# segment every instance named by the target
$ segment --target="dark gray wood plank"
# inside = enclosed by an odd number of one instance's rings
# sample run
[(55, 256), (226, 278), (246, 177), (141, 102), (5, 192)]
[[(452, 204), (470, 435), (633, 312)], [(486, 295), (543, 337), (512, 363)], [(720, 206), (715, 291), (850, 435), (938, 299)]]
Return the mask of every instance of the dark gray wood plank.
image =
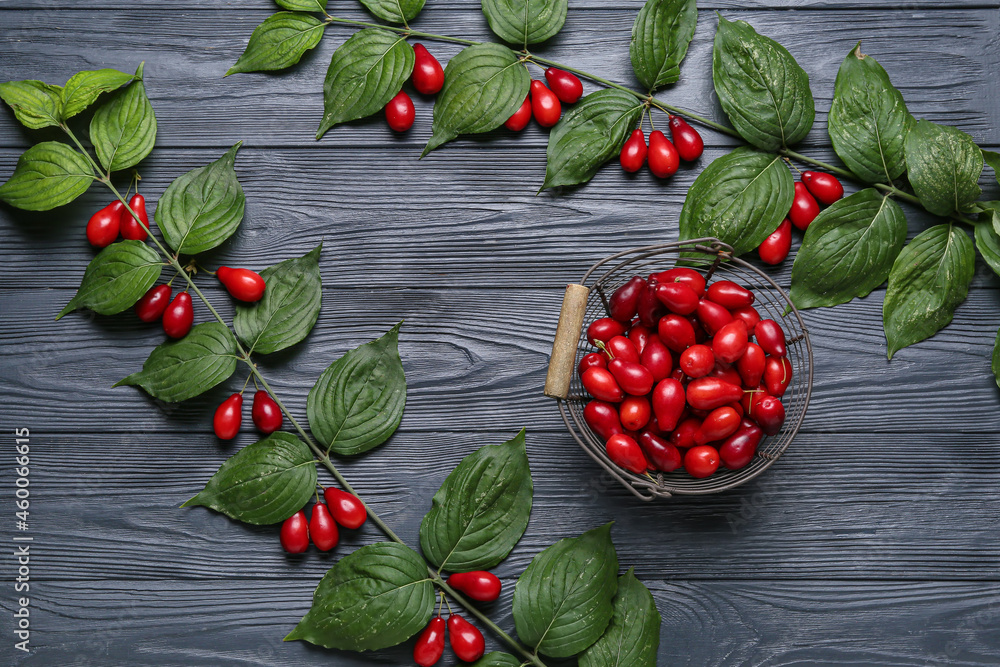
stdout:
[[(764, 580), (715, 582), (647, 581), (664, 616), (659, 665), (872, 665), (926, 667), (930, 665), (982, 666), (996, 664), (1000, 584), (851, 582), (834, 590), (824, 581), (781, 582)], [(58, 583), (44, 587), (36, 598), (37, 653), (17, 664), (86, 667), (111, 664), (152, 665), (233, 664), (263, 667), (287, 667), (305, 664), (334, 664), (341, 667), (408, 664), (412, 642), (393, 649), (360, 655), (312, 648), (301, 642), (282, 643), (281, 638), (304, 613), (312, 585), (302, 580), (283, 582), (228, 579), (168, 584), (129, 580)], [(12, 615), (5, 613), (0, 627), (9, 635)], [(460, 664), (447, 652), (440, 667)], [(499, 622), (508, 629), (514, 626), (508, 617)], [(501, 648), (489, 636), (488, 650)], [(2, 599), (0, 606), (9, 611), (9, 600)]]
[[(221, 128), (233, 128), (252, 145), (307, 145), (322, 153), (347, 146), (407, 145), (415, 158), (430, 134), (432, 99), (417, 99), (417, 124), (404, 137), (396, 137), (379, 117), (336, 128), (316, 147), (313, 139), (322, 111), (322, 81), (333, 50), (356, 28), (332, 26), (322, 44), (289, 73), (222, 76), (244, 48), (253, 28), (271, 12), (267, 5), (235, 11), (190, 10), (183, 12), (146, 9), (137, 25), (130, 14), (67, 10), (7, 12), (10, 28), (1, 39), (0, 68), (13, 76), (61, 83), (78, 69), (106, 66), (129, 70), (145, 59), (148, 90), (160, 122), (160, 146), (218, 146), (233, 142)], [(996, 50), (985, 48), (1000, 27), (995, 10), (958, 8), (939, 11), (795, 11), (728, 11), (727, 16), (749, 20), (762, 33), (780, 39), (810, 75), (819, 118), (804, 147), (828, 144), (824, 126), (838, 65), (858, 40), (887, 68), (915, 115), (959, 126), (984, 143), (1000, 143), (1000, 109), (993, 103), (999, 91), (992, 75), (1000, 64)], [(628, 10), (604, 8), (570, 14), (564, 31), (536, 53), (635, 87), (627, 48), (636, 5)], [(716, 25), (715, 11), (704, 10), (684, 66), (682, 80), (662, 94), (664, 101), (722, 120), (711, 83), (711, 47)], [(416, 29), (482, 40), (490, 37), (477, 2), (454, 7), (429, 6), (414, 25)], [(7, 111), (0, 118), (0, 146), (23, 145), (27, 137)], [(517, 139), (520, 145), (543, 145), (547, 134), (534, 127)], [(432, 48), (444, 61), (460, 49), (458, 45), (436, 43)], [(706, 131), (709, 142), (733, 146), (733, 139)], [(132, 35), (136, 43), (107, 39), (108, 33)], [(347, 16), (366, 18), (357, 8)]]
[[(642, 579), (790, 579), (967, 580), (1000, 581), (1000, 546), (993, 537), (1000, 501), (994, 490), (1000, 482), (1000, 457), (991, 435), (885, 435), (868, 444), (850, 433), (800, 434), (784, 456), (763, 477), (731, 492), (698, 498), (674, 498), (650, 504), (639, 502), (596, 466), (565, 433), (529, 427), (527, 438), (535, 488), (531, 525), (512, 555), (495, 571), (504, 578), (515, 579), (535, 554), (558, 539), (615, 520), (613, 532), (623, 567), (635, 566)], [(286, 580), (310, 579), (359, 545), (384, 539), (370, 523), (358, 531), (343, 531), (342, 543), (333, 554), (287, 558), (278, 545), (277, 526), (249, 527), (202, 508), (178, 509), (203, 486), (223, 460), (256, 437), (247, 428), (233, 444), (219, 444), (206, 433), (53, 433), (38, 419), (12, 414), (12, 423), (33, 429), (31, 533), (43, 554), (32, 568), (41, 582), (117, 578), (174, 581), (223, 577)], [(462, 458), (484, 444), (496, 444), (513, 436), (513, 431), (485, 431), (475, 425), (452, 424), (452, 430), (427, 433), (402, 429), (385, 445), (362, 458), (338, 462), (338, 467), (370, 505), (409, 544), (417, 546), (419, 523), (445, 476)], [(13, 472), (0, 470), (0, 483), (11, 485)], [(328, 473), (320, 470), (320, 483), (334, 484)]]
[[(525, 290), (514, 296), (503, 290), (326, 290), (323, 316), (309, 339), (293, 350), (262, 362), (276, 390), (301, 415), (308, 390), (325, 367), (347, 350), (378, 336), (402, 318), (401, 352), (409, 383), (409, 398), (403, 426), (426, 432), (450, 427), (456, 415), (476, 427), (513, 432), (525, 425), (552, 430), (562, 429), (556, 406), (541, 393), (562, 293), (554, 290)], [(881, 321), (881, 292), (838, 308), (809, 311), (803, 316), (812, 333), (815, 358), (814, 398), (802, 428), (815, 432), (946, 432), (971, 434), (1000, 430), (1000, 416), (995, 409), (998, 390), (988, 365), (997, 327), (995, 290), (976, 290), (958, 310), (954, 322), (932, 339), (900, 352), (892, 362), (886, 361)], [(167, 420), (148, 397), (135, 388), (110, 389), (110, 385), (142, 364), (152, 347), (164, 338), (154, 325), (138, 327), (131, 314), (93, 319), (80, 313), (52, 325), (45, 321), (72, 296), (65, 290), (5, 291), (0, 323), (6, 334), (0, 353), (7, 375), (0, 397), (8, 412), (26, 417), (45, 415), (47, 428), (60, 432), (113, 428), (130, 430), (138, 423), (147, 431), (182, 428), (206, 429), (213, 406), (246, 378), (240, 373), (201, 400), (171, 406)], [(110, 403), (116, 407), (110, 412), (81, 411), (81, 407)], [(197, 308), (195, 321), (204, 321), (208, 313)]]
[[(358, 288), (408, 286), (546, 288), (560, 291), (569, 282), (577, 281), (595, 261), (625, 249), (678, 239), (677, 219), (688, 188), (702, 168), (726, 149), (709, 149), (701, 160), (664, 183), (645, 171), (636, 175), (625, 174), (615, 162), (605, 166), (589, 184), (580, 188), (535, 194), (544, 174), (544, 149), (460, 145), (418, 161), (409, 149), (381, 147), (359, 151), (242, 148), (235, 165), (247, 196), (247, 212), (242, 227), (229, 242), (204, 260), (207, 266), (235, 263), (258, 269), (326, 243), (321, 268), (325, 285)], [(0, 280), (5, 287), (75, 287), (94, 254), (83, 232), (88, 217), (111, 199), (104, 186), (97, 185), (75, 203), (51, 212), (32, 214), (0, 206), (0, 227), (5, 238), (0, 250)], [(159, 196), (175, 177), (218, 158), (224, 149), (161, 149), (142, 164), (142, 186), (151, 215)], [(912, 235), (940, 220), (916, 207), (904, 204)], [(11, 172), (20, 151), (0, 148), (0, 175)], [(986, 197), (1000, 199), (1000, 187), (989, 168), (981, 180)], [(789, 284), (791, 260), (779, 268), (763, 268), (783, 285)], [(979, 271), (976, 286), (997, 284), (990, 270)], [(811, 152), (822, 160), (835, 160), (832, 150), (826, 149)], [(234, 130), (230, 141), (248, 136)], [(795, 231), (795, 248), (802, 235)], [(127, 177), (118, 187), (128, 188)], [(858, 186), (847, 184), (848, 193)]]

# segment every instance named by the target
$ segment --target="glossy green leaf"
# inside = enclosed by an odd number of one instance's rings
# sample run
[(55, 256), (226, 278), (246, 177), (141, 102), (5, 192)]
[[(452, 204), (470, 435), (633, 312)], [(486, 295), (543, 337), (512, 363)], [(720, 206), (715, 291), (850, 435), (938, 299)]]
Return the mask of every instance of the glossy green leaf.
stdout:
[(641, 101), (627, 93), (613, 89), (606, 89), (589, 94), (568, 111), (550, 133), (547, 154), (546, 176), (541, 189), (565, 185), (573, 185), (589, 181), (595, 174), (602, 164), (618, 154), (630, 134), (636, 127), (642, 114), (643, 108)]
[(991, 368), (998, 386), (1000, 386), (1000, 331), (999, 329), (995, 341), (991, 363)]
[(638, 80), (651, 92), (663, 86), (676, 82), (680, 74), (680, 64), (685, 56), (694, 33), (697, 21), (696, 0), (647, 0), (634, 22), (630, 46), (630, 56), (633, 70)]
[(589, 647), (603, 635), (613, 615), (612, 600), (616, 593), (618, 561), (610, 536), (611, 523), (574, 538), (565, 538), (535, 556), (516, 584), (513, 601), (513, 614), (519, 640), (543, 654), (556, 658), (573, 656)]
[(422, 156), (460, 135), (488, 132), (502, 125), (521, 105), (528, 94), (531, 79), (525, 66), (511, 49), (495, 44), (485, 43), (467, 47), (449, 61), (445, 69), (445, 82), (435, 104), (432, 128), (433, 134), (423, 151)]
[(189, 399), (201, 394), (229, 378), (235, 370), (237, 363), (237, 342), (228, 328), (217, 322), (208, 322), (194, 326), (185, 338), (168, 341), (156, 347), (143, 365), (142, 370), (119, 381), (115, 386), (139, 386), (155, 398), (168, 402), (175, 402)]
[(324, 647), (356, 651), (377, 650), (402, 643), (424, 628), (433, 614), (436, 597), (424, 560), (410, 548), (394, 542), (383, 542), (365, 546), (342, 558), (324, 576), (314, 594), (312, 608), (284, 640), (304, 640)]
[(449, 475), (432, 500), (432, 507), (420, 525), (420, 543), (425, 556), (437, 568), (453, 572), (462, 572), (491, 569), (504, 560), (520, 539), (526, 529), (531, 511), (533, 487), (525, 446), (525, 435), (523, 429), (514, 439), (497, 446), (485, 446), (465, 458)]
[(501, 652), (492, 652), (485, 655), (477, 661), (469, 665), (469, 667), (519, 667), (522, 663), (520, 660), (509, 654)]
[(1000, 276), (1000, 206), (996, 209), (988, 209), (981, 213), (975, 227), (975, 245), (986, 262), (996, 274)]
[(376, 17), (390, 23), (407, 23), (416, 17), (425, 5), (424, 0), (360, 0), (363, 5)]
[(983, 154), (969, 135), (953, 127), (941, 125), (920, 119), (907, 134), (904, 145), (909, 180), (914, 192), (928, 211), (944, 217), (956, 211), (963, 211), (982, 195), (978, 180), (983, 170)]
[(403, 36), (381, 29), (367, 28), (357, 32), (336, 50), (329, 66), (324, 85), (324, 114), (316, 136), (318, 140), (328, 130), (338, 124), (366, 117), (382, 109), (399, 91), (412, 72), (414, 61), (413, 49)]
[(141, 64), (135, 76), (139, 79), (119, 92), (97, 109), (90, 124), (90, 137), (101, 164), (110, 171), (117, 171), (129, 168), (137, 164), (151, 152), (154, 146), (157, 130), (156, 118), (141, 79), (142, 69)]
[(59, 125), (63, 116), (62, 87), (48, 84), (37, 80), (26, 80), (0, 83), (0, 98), (11, 107), (17, 120), (28, 129), (40, 129), (46, 127)]
[(365, 344), (349, 352), (328, 367), (311, 390), (308, 397), (307, 414), (312, 433), (329, 450), (341, 455), (354, 455), (368, 451), (388, 439), (401, 422), (406, 396), (405, 376), (398, 350), (398, 334), (401, 322), (379, 339)]
[(731, 22), (720, 16), (713, 51), (713, 81), (721, 105), (737, 132), (751, 144), (765, 150), (773, 151), (784, 146), (792, 146), (807, 135), (813, 124), (815, 112), (808, 76), (786, 49), (773, 40), (759, 34), (745, 21)]
[(567, 14), (568, 0), (482, 0), (482, 9), (490, 28), (500, 39), (518, 46), (525, 46), (542, 42), (557, 34), (564, 25)]
[(994, 176), (998, 183), (1000, 183), (1000, 153), (983, 149), (982, 152), (984, 160), (994, 171)]
[(323, 12), (327, 5), (327, 0), (275, 0), (276, 4), (285, 9), (292, 11)]
[(860, 41), (841, 64), (837, 77), (828, 123), (828, 129), (835, 151), (854, 174), (868, 183), (889, 182), (898, 177), (906, 170), (904, 140), (914, 121), (907, 108), (902, 95), (891, 83), (889, 75), (873, 57), (861, 53)]
[(206, 251), (219, 246), (235, 232), (243, 218), (245, 205), (245, 196), (234, 169), (236, 154), (242, 141), (231, 148), (224, 156), (208, 165), (192, 170), (173, 181), (159, 200), (155, 213), (155, 220), (169, 246), (179, 253), (191, 255)]
[(843, 199), (822, 211), (807, 228), (802, 245), (796, 256), (792, 271), (791, 298), (798, 308), (807, 308), (837, 305), (868, 294), (886, 280), (895, 260), (905, 243), (907, 228), (905, 214), (895, 201), (870, 187)]
[(286, 432), (275, 432), (263, 439), (246, 447), (224, 462), (202, 491), (181, 506), (205, 506), (236, 520), (255, 525), (275, 524), (283, 521), (305, 506), (313, 496), (317, 483), (316, 461), (306, 444), (297, 437)]
[(323, 37), (326, 23), (309, 14), (294, 12), (279, 12), (269, 17), (253, 31), (245, 50), (234, 65), (226, 72), (225, 77), (235, 73), (279, 70), (297, 64), (304, 53), (318, 45)]
[(7, 182), (0, 186), (0, 201), (24, 210), (45, 211), (69, 203), (84, 193), (95, 179), (90, 164), (83, 155), (62, 142), (50, 141), (37, 144), (21, 154), (13, 173)]
[(133, 306), (158, 279), (163, 267), (163, 260), (154, 249), (142, 242), (133, 240), (125, 240), (106, 247), (89, 263), (77, 293), (57, 316), (56, 320), (78, 308), (88, 308), (102, 315), (116, 314)]
[(257, 303), (237, 303), (233, 324), (237, 335), (253, 352), (268, 354), (291, 347), (304, 339), (315, 325), (320, 312), (322, 293), (321, 278), (318, 261), (322, 245), (302, 257), (288, 260), (263, 270), (260, 274), (265, 281), (266, 287), (263, 297)]
[(650, 592), (634, 575), (633, 568), (618, 579), (618, 589), (614, 601), (614, 615), (604, 635), (581, 655), (578, 667), (656, 667), (660, 633), (661, 617)]
[(966, 298), (975, 270), (975, 248), (965, 231), (947, 223), (924, 230), (904, 248), (895, 261), (889, 276), (888, 286), (883, 306), (883, 321), (890, 359), (899, 350), (929, 337), (949, 323), (957, 306)]
[(131, 75), (112, 69), (104, 69), (78, 72), (69, 79), (62, 90), (63, 110), (63, 118), (68, 119), (82, 112), (91, 106), (101, 94), (114, 91), (131, 82), (142, 79), (143, 64), (141, 62), (135, 75)]
[(761, 152), (748, 147), (742, 147), (713, 161), (697, 178), (688, 193), (680, 217), (680, 239), (715, 237), (732, 246), (737, 255), (755, 250), (778, 226), (789, 211), (794, 195), (794, 180), (779, 155)]

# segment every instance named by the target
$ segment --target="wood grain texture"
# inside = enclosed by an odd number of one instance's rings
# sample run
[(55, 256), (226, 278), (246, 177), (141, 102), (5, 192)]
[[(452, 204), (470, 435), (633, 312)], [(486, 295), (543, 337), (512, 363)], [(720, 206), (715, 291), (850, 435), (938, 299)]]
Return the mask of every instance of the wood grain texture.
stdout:
[[(480, 445), (499, 443), (526, 425), (536, 496), (526, 536), (498, 569), (506, 590), (490, 612), (508, 629), (512, 583), (536, 553), (554, 541), (613, 519), (619, 558), (651, 588), (664, 619), (660, 665), (990, 665), (1000, 663), (1000, 543), (996, 539), (1000, 503), (999, 394), (987, 361), (1000, 320), (1000, 282), (980, 261), (970, 297), (944, 332), (886, 361), (881, 322), (882, 289), (849, 305), (804, 313), (814, 344), (816, 381), (807, 421), (784, 457), (763, 478), (726, 494), (643, 504), (612, 482), (573, 442), (542, 386), (563, 289), (596, 260), (623, 248), (673, 240), (683, 195), (702, 167), (735, 143), (708, 131), (706, 156), (665, 183), (608, 166), (586, 187), (534, 195), (543, 175), (546, 134), (534, 125), (516, 138), (503, 131), (456, 142), (420, 161), (415, 160), (430, 131), (430, 100), (417, 97), (418, 125), (398, 138), (378, 118), (352, 123), (315, 142), (325, 64), (351, 29), (333, 26), (321, 46), (288, 74), (221, 76), (274, 5), (216, 0), (133, 3), (21, 0), (0, 5), (0, 70), (4, 77), (62, 81), (78, 68), (129, 67), (146, 60), (147, 86), (160, 122), (157, 150), (140, 166), (150, 207), (173, 179), (245, 139), (236, 167), (248, 197), (246, 221), (234, 239), (205, 259), (206, 265), (239, 264), (258, 269), (323, 244), (324, 306), (318, 326), (305, 343), (260, 362), (276, 389), (300, 416), (312, 381), (338, 356), (404, 320), (400, 348), (411, 392), (400, 432), (369, 456), (338, 462), (345, 474), (410, 545), (433, 493), (456, 462)], [(78, 313), (53, 323), (93, 254), (82, 239), (85, 219), (108, 198), (96, 188), (75, 204), (45, 215), (0, 210), (0, 425), (32, 428), (33, 654), (12, 657), (16, 665), (408, 665), (410, 646), (359, 656), (280, 640), (305, 611), (316, 582), (340, 554), (380, 538), (371, 526), (345, 534), (335, 555), (283, 556), (274, 527), (244, 526), (202, 508), (178, 509), (236, 449), (256, 439), (248, 427), (228, 446), (213, 439), (209, 426), (213, 407), (245, 378), (238, 375), (200, 400), (169, 407), (113, 382), (137, 368), (164, 335), (127, 314), (104, 319)], [(838, 65), (857, 40), (887, 68), (915, 115), (960, 127), (994, 149), (1000, 144), (1000, 2), (914, 0), (893, 8), (874, 0), (705, 0), (680, 82), (663, 93), (666, 100), (720, 118), (708, 73), (716, 9), (784, 42), (809, 73), (819, 112), (804, 152), (834, 162), (823, 124)], [(573, 1), (564, 32), (537, 51), (631, 85), (627, 39), (640, 2)], [(413, 25), (420, 30), (488, 37), (477, 1), (432, 2)], [(5, 177), (28, 144), (54, 135), (21, 131), (7, 109), (0, 113), (0, 176)], [(11, 637), (11, 595), (0, 595), (0, 637)], [(911, 237), (936, 220), (907, 206)], [(204, 282), (213, 301), (231, 315), (229, 301), (210, 279)], [(1000, 199), (1000, 189), (988, 170), (982, 181), (987, 198)], [(335, 8), (339, 16), (366, 18), (354, 3)], [(791, 263), (766, 271), (787, 286)], [(0, 489), (11, 489), (13, 470), (0, 465)], [(443, 61), (459, 48), (435, 43)]]

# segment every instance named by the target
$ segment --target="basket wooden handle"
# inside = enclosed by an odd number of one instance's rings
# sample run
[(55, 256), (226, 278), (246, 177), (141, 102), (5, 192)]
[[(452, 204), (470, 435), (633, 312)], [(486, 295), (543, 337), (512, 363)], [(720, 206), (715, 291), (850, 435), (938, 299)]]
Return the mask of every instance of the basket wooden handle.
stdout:
[(566, 289), (555, 336), (544, 391), (546, 396), (563, 399), (567, 398), (574, 369), (576, 354), (581, 333), (590, 289), (580, 284), (569, 284)]

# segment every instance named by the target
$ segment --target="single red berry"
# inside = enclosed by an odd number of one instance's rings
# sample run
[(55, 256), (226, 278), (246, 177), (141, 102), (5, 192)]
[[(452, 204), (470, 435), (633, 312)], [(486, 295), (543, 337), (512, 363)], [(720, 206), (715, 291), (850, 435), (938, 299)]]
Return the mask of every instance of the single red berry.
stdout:
[(162, 324), (165, 332), (169, 337), (177, 339), (185, 337), (191, 329), (193, 321), (193, 307), (190, 294), (186, 292), (180, 292), (173, 300), (162, 315)]
[(438, 93), (444, 85), (444, 72), (438, 60), (420, 43), (415, 43), (413, 47), (415, 59), (412, 79), (414, 86), (420, 94), (431, 95)]
[(647, 151), (644, 134), (641, 128), (636, 128), (623, 146), (620, 153), (620, 162), (623, 169), (627, 172), (633, 173), (639, 170), (646, 161)]
[(280, 542), (285, 551), (292, 554), (297, 554), (305, 552), (308, 548), (309, 542), (309, 525), (303, 510), (300, 510), (294, 514), (283, 522), (280, 531)]
[(530, 95), (527, 95), (519, 108), (503, 125), (508, 129), (515, 132), (523, 130), (528, 124), (532, 116), (532, 108)]
[(686, 161), (693, 161), (698, 159), (702, 155), (704, 148), (704, 143), (700, 134), (683, 119), (674, 115), (669, 115), (669, 122), (674, 143), (681, 158)]
[(391, 129), (397, 132), (404, 132), (410, 129), (414, 123), (415, 117), (415, 109), (411, 99), (405, 91), (401, 91), (387, 103), (385, 110), (385, 114), (387, 122)]
[(356, 529), (363, 525), (367, 517), (367, 511), (361, 500), (354, 495), (332, 487), (327, 487), (324, 492), (324, 498), (336, 522), (345, 528)]
[(263, 390), (257, 390), (254, 396), (251, 413), (253, 423), (261, 433), (267, 435), (272, 433), (280, 428), (283, 422), (283, 416), (279, 407), (269, 393)]
[(692, 477), (699, 478), (703, 478), (711, 476), (718, 469), (720, 462), (719, 452), (713, 447), (709, 445), (699, 445), (689, 449), (685, 455), (684, 460), (684, 467)]
[(321, 551), (328, 551), (337, 546), (339, 539), (339, 532), (337, 526), (326, 505), (317, 502), (313, 507), (309, 523), (309, 534), (314, 545)]
[(415, 663), (421, 667), (431, 667), (439, 661), (444, 652), (446, 632), (446, 621), (439, 616), (431, 620), (428, 625), (419, 636), (414, 647), (413, 656)]
[(794, 195), (793, 202), (788, 217), (792, 224), (801, 231), (805, 231), (819, 213), (819, 206), (815, 199), (809, 192), (803, 183), (797, 181), (794, 185)]
[(226, 440), (230, 440), (234, 438), (240, 430), (242, 419), (242, 411), (243, 397), (242, 393), (234, 393), (220, 404), (215, 412), (213, 420), (213, 427), (215, 434), (219, 439)]
[(763, 262), (770, 265), (775, 265), (784, 261), (788, 256), (792, 242), (791, 223), (789, 219), (785, 218), (775, 231), (767, 237), (758, 248), (758, 254)]
[(255, 302), (260, 300), (264, 293), (266, 286), (264, 279), (257, 273), (248, 269), (240, 268), (234, 269), (223, 266), (217, 270), (216, 274), (220, 281), (226, 288), (230, 295), (239, 300), (246, 302)]
[(545, 70), (545, 76), (549, 87), (552, 91), (559, 99), (562, 103), (572, 104), (578, 101), (583, 94), (583, 89), (581, 81), (574, 75), (568, 72), (552, 67)]
[(650, 170), (657, 178), (666, 178), (673, 175), (679, 168), (679, 156), (677, 150), (661, 131), (655, 130), (649, 134), (648, 161)]
[(86, 236), (91, 245), (100, 248), (106, 247), (115, 241), (119, 235), (121, 220), (121, 212), (125, 209), (121, 201), (115, 201), (96, 212), (89, 220), (86, 227)]
[(544, 127), (552, 127), (559, 121), (561, 114), (561, 105), (558, 97), (541, 82), (537, 80), (533, 80), (530, 87), (532, 111), (537, 122)]
[(457, 573), (450, 575), (447, 581), (448, 585), (474, 600), (482, 602), (489, 602), (498, 599), (501, 592), (502, 584), (499, 578), (487, 571), (474, 571), (463, 573)]
[(473, 662), (482, 657), (485, 652), (485, 642), (483, 636), (479, 630), (459, 615), (451, 614), (448, 619), (447, 625), (451, 647), (459, 659), (466, 662)]
[(638, 443), (630, 436), (623, 434), (617, 434), (610, 437), (606, 444), (606, 452), (611, 461), (623, 468), (637, 474), (642, 474), (648, 469), (648, 463)]
[(170, 302), (172, 291), (170, 285), (155, 285), (149, 289), (146, 293), (135, 305), (135, 311), (138, 317), (141, 321), (149, 323), (160, 319), (166, 310)]
[(820, 202), (828, 206), (834, 203), (843, 197), (844, 193), (844, 188), (838, 179), (832, 175), (821, 172), (806, 171), (801, 173), (801, 181), (815, 198)]
[(122, 205), (120, 229), (123, 238), (129, 240), (135, 240), (144, 241), (148, 236), (148, 230), (150, 225), (143, 195), (136, 193), (129, 199), (129, 207), (135, 212), (142, 224)]

